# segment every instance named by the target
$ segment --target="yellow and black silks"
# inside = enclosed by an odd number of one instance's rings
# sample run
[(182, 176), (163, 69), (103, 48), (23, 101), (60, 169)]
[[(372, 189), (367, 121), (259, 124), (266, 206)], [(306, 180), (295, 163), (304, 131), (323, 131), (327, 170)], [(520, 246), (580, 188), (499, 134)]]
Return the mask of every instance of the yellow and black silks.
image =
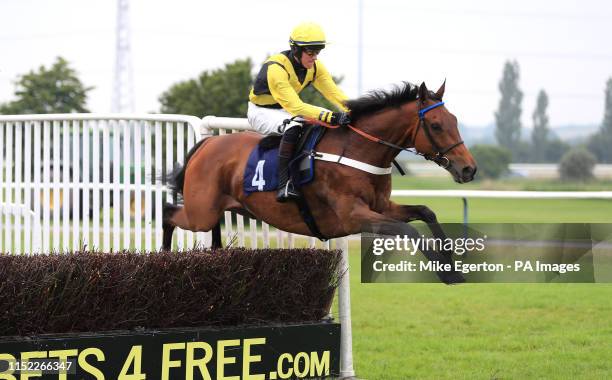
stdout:
[(348, 111), (343, 102), (348, 98), (338, 87), (321, 61), (316, 61), (312, 69), (306, 69), (290, 58), (290, 51), (285, 52), (271, 56), (264, 63), (257, 76), (248, 99), (257, 106), (272, 108), (282, 108), (293, 115), (320, 120), (327, 123), (331, 121), (332, 111), (303, 102), (298, 94), (305, 88), (311, 84), (329, 101), (344, 111)]

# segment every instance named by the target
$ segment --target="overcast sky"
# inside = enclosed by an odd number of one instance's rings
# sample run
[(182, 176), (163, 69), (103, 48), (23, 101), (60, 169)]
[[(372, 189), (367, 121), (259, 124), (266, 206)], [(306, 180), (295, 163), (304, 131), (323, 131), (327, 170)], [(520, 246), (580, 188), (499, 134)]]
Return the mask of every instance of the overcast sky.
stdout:
[[(566, 0), (464, 1), (440, 0), (435, 2), (415, 1), (364, 0), (364, 33), (363, 90), (383, 87), (406, 80), (418, 83), (424, 80), (434, 90), (447, 78), (446, 102), (448, 107), (464, 124), (478, 126), (492, 123), (499, 99), (498, 85), (505, 60), (517, 59), (521, 70), (520, 86), (525, 94), (523, 102), (523, 125), (530, 126), (537, 91), (545, 88), (550, 98), (549, 115), (553, 126), (571, 123), (599, 124), (603, 116), (603, 98), (605, 83), (612, 75), (612, 2), (604, 0)], [(342, 87), (351, 98), (357, 95), (357, 57), (358, 1), (323, 1), (295, 2), (276, 0), (241, 1), (153, 0), (130, 0), (131, 39), (136, 112), (159, 111), (158, 96), (173, 83), (195, 77), (202, 71), (217, 68), (238, 58), (251, 57), (257, 65), (269, 54), (285, 50), (291, 28), (300, 21), (315, 21), (323, 26), (331, 45), (319, 56), (335, 76), (344, 76)], [(0, 0), (0, 102), (11, 100), (16, 77), (42, 65), (50, 65), (58, 55), (70, 62), (86, 85), (96, 87), (90, 94), (89, 105), (92, 112), (109, 112), (115, 55), (116, 0)]]

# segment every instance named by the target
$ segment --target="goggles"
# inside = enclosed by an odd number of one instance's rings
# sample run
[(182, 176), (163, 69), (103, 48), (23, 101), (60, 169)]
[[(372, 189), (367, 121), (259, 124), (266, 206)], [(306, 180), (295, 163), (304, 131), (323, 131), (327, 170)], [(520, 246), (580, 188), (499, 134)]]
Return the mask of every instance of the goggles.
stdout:
[(318, 56), (322, 49), (316, 49), (304, 48), (303, 51), (306, 54), (311, 57), (313, 57)]

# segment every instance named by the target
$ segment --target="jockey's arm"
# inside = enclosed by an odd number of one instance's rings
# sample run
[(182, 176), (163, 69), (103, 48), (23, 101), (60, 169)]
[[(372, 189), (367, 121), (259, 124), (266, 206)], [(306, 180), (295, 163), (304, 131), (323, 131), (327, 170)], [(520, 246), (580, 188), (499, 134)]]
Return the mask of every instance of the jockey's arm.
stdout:
[(271, 94), (274, 98), (286, 111), (295, 116), (320, 120), (327, 123), (331, 122), (332, 112), (324, 108), (311, 105), (302, 101), (299, 96), (289, 83), (287, 76), (287, 72), (279, 65), (270, 65), (268, 68), (268, 86)]
[(316, 61), (317, 69), (317, 74), (313, 84), (316, 89), (329, 101), (343, 111), (348, 113), (348, 110), (344, 104), (344, 103), (348, 98), (340, 88), (339, 88), (326, 68), (320, 61)]

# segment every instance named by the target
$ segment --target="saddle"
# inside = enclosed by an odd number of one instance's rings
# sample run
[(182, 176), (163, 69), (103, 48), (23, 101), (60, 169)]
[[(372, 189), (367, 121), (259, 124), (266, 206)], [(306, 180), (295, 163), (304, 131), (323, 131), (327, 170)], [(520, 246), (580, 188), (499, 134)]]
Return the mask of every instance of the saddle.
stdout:
[[(271, 135), (263, 138), (250, 154), (244, 173), (243, 190), (247, 196), (255, 192), (274, 191), (278, 185), (278, 175), (277, 171), (278, 161), (278, 152), (281, 136)], [(311, 153), (325, 133), (326, 128), (316, 125), (304, 125), (302, 129), (295, 153), (289, 165), (290, 177), (295, 187), (300, 188), (314, 180), (314, 158)], [(296, 202), (301, 215), (313, 235), (323, 241), (327, 240), (320, 232), (313, 217), (306, 199), (302, 196)]]
[[(244, 189), (245, 194), (249, 195), (254, 192), (269, 191), (276, 190), (278, 183), (278, 173), (276, 172), (278, 164), (278, 149), (281, 136), (271, 135), (263, 138), (259, 143), (251, 152), (248, 159), (244, 174)], [(323, 136), (326, 130), (324, 127), (307, 125), (303, 127), (294, 155), (289, 166), (290, 176), (294, 185), (299, 187), (305, 185), (314, 179), (314, 160), (311, 156), (311, 152)]]

